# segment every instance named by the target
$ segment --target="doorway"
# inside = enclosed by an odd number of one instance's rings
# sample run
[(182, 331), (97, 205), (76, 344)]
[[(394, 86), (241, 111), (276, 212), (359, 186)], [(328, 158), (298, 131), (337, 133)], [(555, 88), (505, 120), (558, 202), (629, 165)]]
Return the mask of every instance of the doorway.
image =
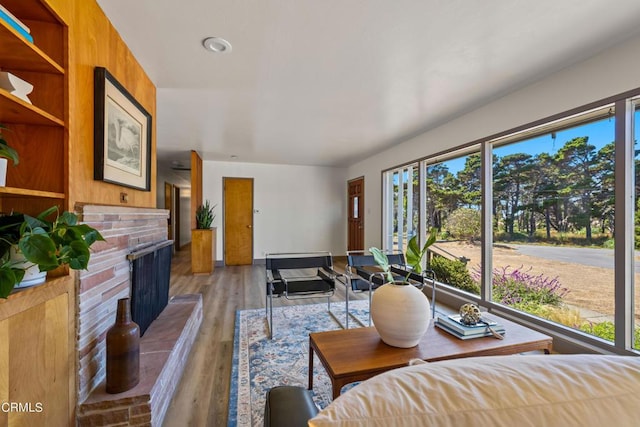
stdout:
[(348, 182), (348, 251), (360, 250), (364, 250), (364, 177), (360, 177)]
[(181, 234), (181, 198), (180, 189), (178, 186), (174, 186), (174, 202), (173, 204), (174, 208), (174, 212), (173, 216), (174, 220), (173, 222), (174, 226), (174, 247), (176, 251), (180, 250)]
[(164, 208), (169, 210), (169, 217), (167, 220), (167, 224), (168, 228), (167, 231), (167, 235), (170, 240), (174, 239), (175, 219), (174, 199), (173, 201), (174, 194), (173, 185), (170, 183), (165, 181), (164, 186)]
[(169, 211), (168, 226), (167, 236), (169, 240), (174, 240), (174, 251), (180, 250), (180, 230), (181, 222), (180, 213), (181, 209), (180, 196), (180, 188), (177, 186), (168, 182), (164, 182), (164, 208)]
[(223, 177), (224, 207), (224, 255), (225, 265), (251, 265), (253, 262), (253, 178), (233, 178)]

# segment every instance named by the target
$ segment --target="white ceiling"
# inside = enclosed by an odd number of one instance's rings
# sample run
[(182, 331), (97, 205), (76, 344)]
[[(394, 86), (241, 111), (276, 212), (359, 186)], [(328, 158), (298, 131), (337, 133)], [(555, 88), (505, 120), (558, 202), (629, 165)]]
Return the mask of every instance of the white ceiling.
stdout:
[[(627, 0), (361, 0), (97, 0), (157, 87), (157, 137), (160, 168), (177, 159), (188, 165), (189, 150), (196, 149), (205, 160), (230, 160), (231, 154), (239, 157), (234, 161), (290, 164), (343, 166), (448, 121), (487, 102), (591, 56), (608, 47), (640, 32), (640, 0)], [(231, 53), (219, 55), (204, 51), (201, 41), (208, 36), (222, 36), (234, 46)]]

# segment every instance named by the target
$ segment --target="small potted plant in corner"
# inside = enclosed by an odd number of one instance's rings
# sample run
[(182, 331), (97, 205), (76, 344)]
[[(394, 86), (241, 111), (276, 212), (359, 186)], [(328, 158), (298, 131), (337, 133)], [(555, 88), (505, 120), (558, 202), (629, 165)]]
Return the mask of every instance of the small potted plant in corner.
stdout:
[[(87, 268), (90, 258), (90, 246), (97, 241), (104, 239), (98, 231), (88, 225), (78, 223), (78, 217), (73, 213), (66, 211), (59, 215), (58, 207), (54, 206), (34, 217), (24, 214), (16, 214), (0, 217), (0, 298), (6, 298), (15, 287), (21, 287), (32, 286), (46, 281), (46, 273), (61, 266), (68, 266), (72, 269), (78, 270)], [(56, 218), (52, 222), (47, 218), (56, 213)]]
[(405, 258), (409, 273), (400, 281), (395, 281), (391, 271), (391, 267), (386, 254), (378, 248), (373, 247), (369, 249), (375, 260), (386, 275), (388, 283), (381, 286), (373, 293), (370, 310), (374, 326), (385, 343), (394, 347), (407, 348), (417, 345), (429, 326), (431, 318), (431, 312), (429, 302), (425, 294), (409, 283), (410, 273), (422, 274), (422, 260), (428, 249), (437, 239), (437, 228), (432, 228), (425, 244), (421, 249), (418, 244), (417, 236), (412, 237), (408, 244)]
[(4, 187), (6, 183), (7, 170), (8, 160), (12, 161), (14, 166), (19, 163), (19, 157), (17, 152), (14, 148), (10, 147), (8, 143), (4, 138), (3, 134), (3, 130), (7, 129), (5, 125), (0, 124), (0, 187)]
[(196, 229), (192, 230), (191, 257), (192, 255), (192, 274), (211, 274), (214, 269), (216, 242), (216, 229), (212, 227), (215, 216), (214, 210), (216, 205), (212, 206), (207, 199), (204, 204), (199, 206), (196, 210), (195, 216), (196, 220)]

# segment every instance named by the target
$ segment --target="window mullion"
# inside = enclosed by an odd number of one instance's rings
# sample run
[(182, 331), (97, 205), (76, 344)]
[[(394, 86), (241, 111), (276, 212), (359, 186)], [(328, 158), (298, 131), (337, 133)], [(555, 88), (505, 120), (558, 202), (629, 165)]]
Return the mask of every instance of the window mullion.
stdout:
[(406, 215), (407, 231), (406, 236), (407, 242), (413, 233), (413, 173), (414, 169), (413, 165), (407, 167), (407, 193), (406, 191), (407, 204), (406, 202), (407, 207), (405, 215)]
[(482, 249), (481, 255), (482, 277), (480, 293), (481, 300), (492, 302), (492, 272), (493, 268), (492, 257), (493, 236), (492, 219), (493, 193), (492, 177), (493, 173), (492, 150), (492, 145), (489, 143), (483, 143), (481, 147), (481, 225), (482, 231), (481, 235)]
[(631, 349), (633, 345), (633, 292), (634, 270), (633, 260), (634, 252), (634, 162), (633, 119), (634, 110), (631, 100), (616, 101), (615, 146), (615, 279), (615, 346), (622, 349)]
[(397, 249), (401, 251), (403, 250), (404, 228), (404, 214), (403, 209), (404, 205), (403, 201), (404, 195), (404, 170), (400, 169), (398, 173), (398, 190), (396, 212), (397, 236)]
[(384, 184), (385, 187), (383, 205), (383, 211), (384, 215), (383, 222), (383, 248), (390, 251), (393, 247), (393, 199), (394, 201), (393, 192), (393, 172), (386, 172), (384, 176), (386, 177)]
[(418, 166), (419, 200), (419, 230), (418, 228), (420, 247), (421, 247), (425, 244), (427, 232), (430, 228), (429, 220), (426, 214), (426, 200), (427, 196), (426, 191), (427, 191), (426, 184), (426, 161), (421, 161)]

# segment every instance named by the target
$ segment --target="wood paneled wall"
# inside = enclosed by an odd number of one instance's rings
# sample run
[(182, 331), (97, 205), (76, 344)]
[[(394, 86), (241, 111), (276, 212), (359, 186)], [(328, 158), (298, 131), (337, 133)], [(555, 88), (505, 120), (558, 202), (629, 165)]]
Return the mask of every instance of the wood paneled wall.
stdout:
[(195, 218), (197, 207), (203, 204), (202, 192), (203, 186), (202, 180), (203, 178), (203, 169), (202, 160), (196, 151), (191, 150), (191, 228), (192, 230), (196, 228), (196, 220)]
[[(47, 0), (51, 8), (67, 23), (69, 49), (68, 68), (69, 95), (68, 100), (68, 117), (64, 118), (68, 125), (69, 136), (68, 177), (69, 206), (72, 210), (76, 203), (116, 205), (135, 207), (156, 207), (156, 88), (98, 5), (95, 0)], [(93, 75), (95, 66), (105, 67), (133, 96), (152, 116), (151, 191), (147, 192), (94, 180), (93, 175), (94, 168), (93, 155), (94, 128), (93, 123), (94, 80)], [(127, 193), (128, 203), (120, 203), (120, 193)]]

